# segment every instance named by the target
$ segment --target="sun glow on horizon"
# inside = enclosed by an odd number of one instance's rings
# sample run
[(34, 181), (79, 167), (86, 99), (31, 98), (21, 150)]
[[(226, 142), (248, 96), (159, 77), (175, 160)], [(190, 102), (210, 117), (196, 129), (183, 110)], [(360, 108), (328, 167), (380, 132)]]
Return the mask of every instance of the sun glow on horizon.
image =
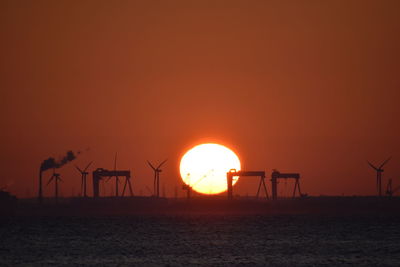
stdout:
[[(224, 146), (212, 143), (198, 145), (187, 151), (180, 161), (180, 172), (183, 182), (197, 192), (204, 194), (218, 194), (226, 191), (227, 189), (226, 173), (233, 169), (240, 170), (240, 161), (237, 155), (231, 150)], [(237, 177), (233, 181), (234, 185), (237, 181)]]

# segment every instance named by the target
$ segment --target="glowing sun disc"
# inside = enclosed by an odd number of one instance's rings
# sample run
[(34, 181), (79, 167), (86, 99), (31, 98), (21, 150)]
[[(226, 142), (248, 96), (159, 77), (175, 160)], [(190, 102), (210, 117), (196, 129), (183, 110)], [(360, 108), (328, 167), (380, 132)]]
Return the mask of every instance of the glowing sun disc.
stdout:
[[(237, 155), (231, 150), (224, 146), (218, 144), (209, 143), (198, 145), (187, 151), (180, 161), (180, 174), (184, 183), (189, 186), (195, 191), (204, 194), (217, 194), (227, 191), (227, 185), (226, 174), (231, 169), (240, 170), (240, 161)], [(235, 184), (238, 179), (233, 179), (233, 184)]]

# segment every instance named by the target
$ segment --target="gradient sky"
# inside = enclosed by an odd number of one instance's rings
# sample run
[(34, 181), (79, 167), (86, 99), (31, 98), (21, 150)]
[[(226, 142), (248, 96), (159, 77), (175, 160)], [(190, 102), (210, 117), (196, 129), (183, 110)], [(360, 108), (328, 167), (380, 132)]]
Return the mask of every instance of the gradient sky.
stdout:
[[(71, 149), (84, 151), (75, 162), (81, 166), (94, 159), (93, 167), (113, 168), (114, 153), (118, 152), (118, 168), (132, 170), (134, 193), (148, 194), (145, 186), (152, 187), (152, 171), (146, 164), (146, 159), (156, 162), (169, 158), (161, 177), (168, 195), (172, 196), (175, 185), (181, 187), (179, 172), (179, 159), (187, 148), (204, 141), (221, 142), (238, 153), (244, 169), (294, 171), (302, 173), (302, 190), (312, 195), (365, 195), (375, 193), (375, 173), (366, 164), (367, 159), (377, 164), (393, 154), (384, 174), (384, 186), (390, 177), (395, 185), (400, 185), (400, 74), (400, 1), (234, 1), (34, 1), (2, 0), (0, 4), (0, 77), (1, 167), (0, 186), (6, 185), (11, 192), (21, 197), (37, 195), (38, 170), (41, 162), (50, 156), (56, 157)], [(79, 193), (80, 177), (71, 163), (58, 170), (64, 178), (61, 190), (63, 196)], [(255, 194), (258, 181), (249, 178), (239, 181), (234, 190), (240, 194)], [(292, 188), (282, 182), (281, 193)], [(53, 194), (52, 188), (46, 187), (45, 195)], [(51, 173), (45, 173), (46, 182)]]

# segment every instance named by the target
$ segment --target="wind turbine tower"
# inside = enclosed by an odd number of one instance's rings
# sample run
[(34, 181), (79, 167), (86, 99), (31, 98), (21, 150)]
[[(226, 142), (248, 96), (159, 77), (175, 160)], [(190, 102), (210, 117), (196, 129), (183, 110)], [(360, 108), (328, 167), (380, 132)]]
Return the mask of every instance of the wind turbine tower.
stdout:
[(56, 173), (55, 174), (55, 169), (53, 169), (53, 173), (46, 186), (49, 185), (54, 179), (55, 187), (55, 199), (57, 203), (58, 201), (58, 181), (63, 181), (60, 176), (60, 174)]
[(384, 165), (388, 163), (390, 161), (391, 157), (390, 157), (384, 161), (379, 167), (374, 166), (373, 164), (368, 161), (367, 162), (371, 168), (373, 168), (376, 172), (376, 186), (379, 198), (380, 197), (382, 196), (382, 172), (384, 172), (384, 168), (383, 170)]
[(154, 191), (154, 196), (156, 196), (158, 198), (160, 194), (159, 189), (160, 176), (160, 172), (162, 172), (161, 167), (167, 160), (168, 159), (166, 159), (157, 166), (157, 168), (155, 168), (147, 159), (147, 162), (152, 169), (153, 169), (154, 173), (154, 179), (153, 183)]
[(89, 173), (88, 174), (87, 170), (92, 163), (93, 161), (89, 163), (83, 170), (81, 169), (76, 165), (75, 164), (75, 168), (81, 173), (81, 196), (86, 197), (87, 197), (87, 176)]

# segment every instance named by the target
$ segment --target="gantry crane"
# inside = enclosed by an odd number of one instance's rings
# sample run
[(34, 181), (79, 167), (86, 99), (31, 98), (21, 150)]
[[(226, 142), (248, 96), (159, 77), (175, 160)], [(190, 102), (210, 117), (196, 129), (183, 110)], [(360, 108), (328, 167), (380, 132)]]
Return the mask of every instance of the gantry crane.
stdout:
[(260, 181), (257, 193), (257, 198), (259, 195), (259, 193), (262, 185), (264, 188), (267, 200), (269, 198), (265, 182), (265, 171), (236, 171), (235, 169), (231, 169), (227, 174), (227, 193), (228, 199), (232, 199), (233, 197), (233, 177), (240, 176), (258, 176), (260, 177)]
[(299, 196), (303, 196), (302, 192), (301, 194), (299, 179), (300, 179), (300, 174), (298, 173), (281, 173), (278, 171), (274, 169), (271, 175), (272, 193), (272, 199), (275, 200), (278, 198), (278, 193), (277, 189), (278, 179), (295, 179), (295, 184), (293, 194), (293, 198), (294, 198), (296, 193), (296, 189), (298, 189)]
[[(122, 194), (123, 197), (125, 192), (127, 184), (129, 187), (130, 195), (133, 196), (133, 193), (130, 181), (131, 175), (130, 171), (128, 170), (112, 170), (112, 171), (100, 168), (99, 168), (92, 172), (93, 176), (93, 197), (95, 198), (100, 196), (99, 189), (99, 181), (105, 177), (115, 177), (113, 176), (120, 177), (125, 177), (125, 182)], [(115, 195), (118, 197), (118, 194)]]

